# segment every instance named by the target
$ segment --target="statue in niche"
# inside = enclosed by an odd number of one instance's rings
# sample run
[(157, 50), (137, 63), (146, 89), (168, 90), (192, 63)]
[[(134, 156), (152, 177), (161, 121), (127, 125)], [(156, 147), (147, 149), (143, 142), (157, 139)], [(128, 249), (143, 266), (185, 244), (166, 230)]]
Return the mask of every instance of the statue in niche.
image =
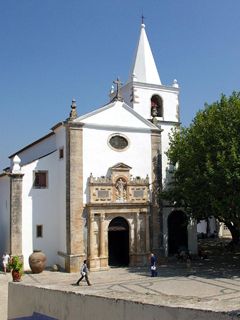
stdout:
[(116, 191), (116, 196), (117, 200), (124, 201), (122, 200), (126, 200), (126, 182), (121, 178), (117, 180), (116, 185), (115, 185), (117, 190)]

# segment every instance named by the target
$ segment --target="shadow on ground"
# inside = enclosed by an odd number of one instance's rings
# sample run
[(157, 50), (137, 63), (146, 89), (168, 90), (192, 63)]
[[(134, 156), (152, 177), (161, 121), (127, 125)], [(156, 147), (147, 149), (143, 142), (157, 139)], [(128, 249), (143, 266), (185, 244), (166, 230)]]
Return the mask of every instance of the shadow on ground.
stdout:
[[(199, 277), (208, 278), (229, 278), (240, 277), (240, 247), (234, 249), (229, 246), (230, 239), (221, 239), (218, 238), (214, 239), (199, 239), (199, 248), (201, 248), (201, 251), (205, 253), (206, 257), (202, 259), (196, 256), (192, 258), (191, 263), (183, 262), (178, 261), (177, 257), (172, 257), (164, 259), (159, 259), (158, 273), (158, 277), (179, 277), (183, 276), (184, 277), (194, 275)], [(149, 276), (150, 271), (148, 272), (147, 268), (128, 268), (129, 272)]]

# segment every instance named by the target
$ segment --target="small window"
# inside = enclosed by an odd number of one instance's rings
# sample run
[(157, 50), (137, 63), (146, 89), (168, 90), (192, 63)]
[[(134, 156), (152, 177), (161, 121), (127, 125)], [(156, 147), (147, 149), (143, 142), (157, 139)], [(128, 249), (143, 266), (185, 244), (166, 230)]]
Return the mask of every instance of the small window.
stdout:
[(48, 172), (46, 171), (35, 171), (34, 174), (34, 187), (37, 188), (47, 188), (47, 184)]
[(36, 228), (36, 237), (38, 238), (42, 238), (43, 236), (43, 226), (41, 225), (37, 225)]
[(64, 148), (60, 148), (59, 151), (59, 159), (63, 159), (64, 157)]

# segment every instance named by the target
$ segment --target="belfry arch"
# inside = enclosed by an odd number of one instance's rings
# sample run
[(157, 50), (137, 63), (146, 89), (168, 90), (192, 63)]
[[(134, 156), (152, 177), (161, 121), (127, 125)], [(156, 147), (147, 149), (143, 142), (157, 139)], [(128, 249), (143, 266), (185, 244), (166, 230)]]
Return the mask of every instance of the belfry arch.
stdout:
[(163, 102), (162, 98), (158, 95), (153, 95), (151, 98), (151, 116), (154, 117), (163, 117)]
[(121, 217), (117, 217), (112, 220), (111, 221), (108, 227), (108, 262), (109, 266), (128, 266), (129, 264), (129, 225), (126, 219), (125, 219)]

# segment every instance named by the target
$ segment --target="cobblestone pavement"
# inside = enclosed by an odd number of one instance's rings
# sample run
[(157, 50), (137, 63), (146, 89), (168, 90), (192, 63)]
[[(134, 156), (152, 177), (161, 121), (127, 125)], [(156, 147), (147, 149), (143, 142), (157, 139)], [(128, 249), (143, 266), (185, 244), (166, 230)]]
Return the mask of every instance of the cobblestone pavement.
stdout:
[[(71, 274), (60, 272), (45, 271), (40, 274), (25, 273), (21, 284), (38, 286), (67, 291), (77, 291), (86, 294), (117, 298), (129, 299), (148, 303), (166, 305), (178, 306), (219, 311), (240, 313), (240, 275), (233, 275), (229, 274), (224, 276), (219, 274), (216, 276), (203, 271), (198, 270), (194, 267), (188, 268), (185, 264), (169, 265), (161, 265), (158, 270), (158, 276), (154, 278), (150, 278), (148, 270), (139, 268), (113, 268), (108, 271), (96, 272), (89, 273), (92, 284), (89, 288), (84, 280), (79, 287), (74, 284), (78, 280), (79, 274)], [(0, 274), (0, 286), (1, 296), (0, 305), (1, 307), (0, 320), (7, 320), (7, 289), (8, 281), (11, 281), (11, 275)]]
[[(84, 280), (79, 287), (74, 284), (79, 277), (78, 273), (72, 274), (61, 272), (57, 272), (45, 271), (39, 274), (25, 273), (22, 282), (15, 285), (31, 285), (49, 288), (57, 290), (72, 291), (80, 292), (86, 294), (138, 301), (154, 304), (210, 310), (217, 311), (224, 311), (240, 316), (240, 253), (229, 254), (221, 249), (221, 253), (216, 252), (210, 256), (205, 260), (193, 260), (190, 266), (183, 262), (178, 262), (176, 259), (165, 263), (161, 262), (158, 268), (158, 277), (150, 278), (150, 271), (146, 268), (112, 268), (108, 271), (90, 272), (90, 280), (93, 285), (89, 287)], [(7, 320), (7, 292), (8, 282), (11, 281), (11, 275), (0, 273), (0, 320)]]

